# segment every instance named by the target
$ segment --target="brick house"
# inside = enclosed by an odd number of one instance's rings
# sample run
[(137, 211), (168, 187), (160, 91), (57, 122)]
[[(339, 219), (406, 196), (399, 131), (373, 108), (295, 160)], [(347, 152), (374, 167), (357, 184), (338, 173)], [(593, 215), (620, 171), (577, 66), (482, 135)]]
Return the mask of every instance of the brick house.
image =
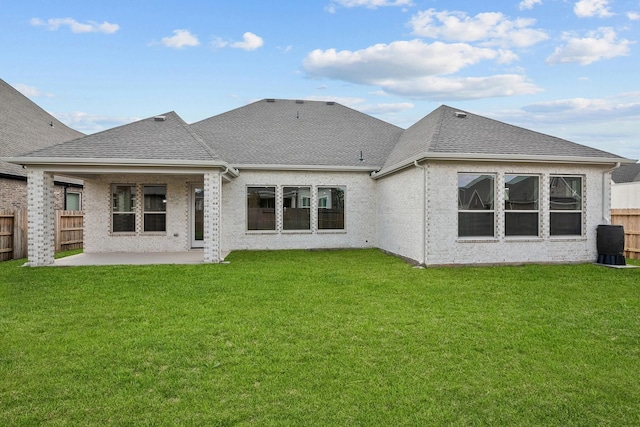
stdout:
[[(15, 156), (36, 149), (50, 146), (85, 135), (68, 127), (49, 114), (0, 78), (0, 158)], [(0, 160), (0, 209), (14, 210), (27, 208), (27, 171), (19, 165), (13, 164)], [(77, 179), (56, 177), (54, 181), (54, 209), (80, 209), (82, 190), (82, 181)]]
[(54, 173), (77, 177), (85, 181), (85, 252), (166, 252), (202, 250), (203, 262), (220, 262), (223, 253), (243, 249), (345, 248), (376, 247), (423, 265), (490, 264), (541, 262), (584, 262), (596, 260), (596, 226), (609, 221), (611, 169), (633, 161), (619, 156), (445, 106), (440, 107), (406, 130), (333, 102), (265, 99), (190, 125), (171, 112), (6, 160), (26, 166), (29, 176), (29, 209), (44, 213), (30, 230), (34, 245), (29, 247), (29, 265), (47, 265), (53, 262), (50, 221), (52, 177)]

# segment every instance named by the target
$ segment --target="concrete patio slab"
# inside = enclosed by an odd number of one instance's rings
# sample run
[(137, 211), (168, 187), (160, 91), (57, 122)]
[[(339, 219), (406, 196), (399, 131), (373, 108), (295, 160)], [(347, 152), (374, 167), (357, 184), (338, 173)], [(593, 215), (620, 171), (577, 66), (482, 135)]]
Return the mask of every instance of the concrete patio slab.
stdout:
[(144, 253), (116, 252), (112, 253), (83, 253), (62, 258), (55, 259), (53, 266), (88, 266), (111, 265), (142, 265), (165, 264), (196, 264), (203, 263), (203, 251), (194, 250), (196, 251), (182, 252)]

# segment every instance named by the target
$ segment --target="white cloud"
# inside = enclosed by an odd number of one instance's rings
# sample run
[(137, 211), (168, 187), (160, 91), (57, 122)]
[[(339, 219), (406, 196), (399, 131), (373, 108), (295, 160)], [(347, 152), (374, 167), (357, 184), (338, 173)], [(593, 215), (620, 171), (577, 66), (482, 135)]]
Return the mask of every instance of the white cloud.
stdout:
[(614, 15), (609, 9), (609, 0), (580, 0), (574, 4), (574, 12), (579, 18), (599, 16), (597, 17), (609, 17)]
[(115, 127), (141, 120), (141, 118), (137, 117), (110, 116), (85, 113), (75, 111), (77, 112), (63, 113), (50, 113), (55, 117), (69, 127), (87, 134), (91, 134)]
[(172, 48), (180, 49), (184, 47), (191, 47), (198, 46), (200, 43), (196, 35), (191, 34), (189, 30), (183, 29), (178, 29), (173, 31), (174, 36), (161, 38), (161, 42), (164, 46)]
[(248, 51), (256, 50), (264, 45), (264, 42), (262, 38), (251, 32), (245, 32), (243, 35), (243, 42), (235, 42), (230, 44), (230, 47), (242, 49)]
[(628, 12), (627, 15), (628, 19), (633, 20), (640, 20), (640, 13), (636, 12)]
[(398, 41), (387, 44), (379, 44), (357, 51), (338, 51), (334, 49), (323, 50), (317, 49), (308, 54), (303, 63), (303, 68), (310, 76), (332, 78), (357, 83), (369, 84), (380, 79), (393, 78), (404, 78), (453, 73), (484, 60), (492, 60), (501, 57), (500, 52), (492, 49), (475, 47), (462, 43), (448, 44), (440, 42), (436, 42), (429, 44), (416, 39), (411, 41)]
[(86, 23), (81, 23), (72, 18), (55, 18), (44, 21), (39, 18), (33, 18), (30, 22), (32, 26), (43, 26), (52, 31), (57, 30), (62, 26), (68, 26), (73, 33), (100, 33), (111, 34), (117, 32), (120, 28), (118, 24), (113, 24), (106, 21), (99, 23), (93, 21), (89, 21)]
[(55, 97), (55, 95), (51, 93), (44, 93), (35, 87), (19, 83), (13, 85), (13, 87), (27, 97), (31, 98), (40, 97)]
[(326, 10), (331, 13), (335, 13), (337, 6), (348, 8), (361, 7), (365, 7), (371, 9), (375, 9), (379, 7), (408, 7), (413, 5), (413, 0), (334, 0), (327, 6)]
[(522, 10), (528, 9), (532, 9), (535, 5), (540, 4), (542, 4), (542, 0), (524, 0), (520, 2), (519, 7)]
[(582, 65), (587, 65), (600, 60), (609, 59), (620, 56), (628, 56), (630, 51), (629, 46), (634, 43), (626, 39), (618, 40), (615, 32), (612, 28), (604, 27), (595, 31), (589, 32), (586, 37), (580, 38), (575, 36), (571, 33), (566, 33), (562, 36), (566, 41), (565, 45), (556, 48), (553, 54), (546, 59), (547, 64), (578, 63)]
[(432, 76), (403, 80), (388, 80), (378, 82), (384, 91), (391, 94), (417, 99), (442, 100), (462, 100), (509, 96), (539, 93), (541, 89), (521, 75), (510, 74), (481, 77), (453, 77), (447, 78)]
[(480, 13), (473, 17), (468, 16), (465, 12), (457, 11), (437, 11), (433, 8), (415, 14), (409, 22), (413, 34), (425, 37), (463, 42), (480, 42), (487, 46), (508, 46), (525, 47), (533, 45), (548, 38), (544, 31), (530, 28), (537, 22), (533, 19), (519, 18), (512, 20), (499, 12)]

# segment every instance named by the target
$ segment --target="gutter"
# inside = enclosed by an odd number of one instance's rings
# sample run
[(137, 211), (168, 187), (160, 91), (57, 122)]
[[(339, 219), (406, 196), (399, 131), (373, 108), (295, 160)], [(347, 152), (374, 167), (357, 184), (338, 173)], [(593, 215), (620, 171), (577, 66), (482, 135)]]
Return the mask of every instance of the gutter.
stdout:
[(603, 172), (602, 179), (602, 216), (603, 224), (607, 225), (611, 225), (611, 208), (610, 204), (611, 200), (611, 179), (610, 174), (615, 170), (621, 166), (621, 162), (617, 162), (615, 166)]
[(635, 160), (617, 157), (613, 158), (603, 157), (585, 157), (563, 156), (520, 155), (516, 154), (496, 154), (474, 153), (445, 153), (423, 152), (410, 158), (398, 163), (391, 165), (371, 174), (372, 178), (377, 179), (411, 166), (417, 161), (428, 160), (451, 161), (461, 161), (470, 162), (474, 161), (485, 162), (533, 163), (579, 164), (605, 165), (621, 163), (622, 164), (631, 164), (637, 162)]
[(422, 191), (423, 205), (422, 210), (421, 233), (422, 237), (421, 252), (422, 250), (421, 256), (420, 265), (425, 266), (426, 264), (426, 240), (427, 242), (426, 233), (427, 197), (427, 182), (426, 178), (427, 171), (426, 167), (420, 166), (417, 160), (414, 160), (414, 166), (423, 170), (423, 182)]

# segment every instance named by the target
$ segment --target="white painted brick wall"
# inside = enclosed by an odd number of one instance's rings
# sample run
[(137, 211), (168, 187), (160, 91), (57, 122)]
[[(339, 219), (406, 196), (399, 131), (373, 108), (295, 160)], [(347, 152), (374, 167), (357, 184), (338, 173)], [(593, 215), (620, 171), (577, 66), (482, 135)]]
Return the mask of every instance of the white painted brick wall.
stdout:
[(422, 263), (423, 252), (422, 248), (425, 230), (422, 224), (424, 217), (423, 213), (424, 205), (423, 197), (424, 185), (424, 173), (422, 169), (413, 166), (389, 176), (377, 180), (377, 191), (378, 207), (377, 211), (378, 231), (378, 243), (380, 248), (384, 250)]
[[(84, 203), (85, 210), (84, 227), (84, 249), (86, 253), (97, 252), (176, 252), (189, 250), (190, 246), (189, 223), (189, 187), (188, 182), (198, 182), (203, 176), (155, 175), (100, 175), (96, 180), (85, 180)], [(111, 233), (111, 183), (124, 184), (138, 184), (137, 195), (136, 234)], [(142, 227), (141, 209), (142, 201), (142, 184), (167, 184), (167, 233), (141, 233)]]
[[(429, 163), (428, 184), (430, 198), (428, 216), (427, 265), (454, 264), (473, 264), (552, 262), (586, 262), (595, 261), (597, 257), (596, 242), (596, 230), (598, 225), (602, 223), (602, 175), (604, 168), (592, 166), (542, 165), (487, 163), (463, 163)], [(504, 236), (504, 214), (501, 208), (504, 204), (504, 191), (496, 191), (496, 239), (457, 239), (457, 184), (458, 172), (487, 173), (498, 173), (497, 188), (503, 188), (504, 173), (541, 174), (540, 188), (541, 192), (541, 225), (539, 238), (517, 238)], [(549, 174), (583, 175), (583, 236), (569, 237), (549, 237)]]
[[(239, 177), (230, 182), (224, 182), (222, 189), (222, 245), (223, 251), (247, 249), (294, 249), (317, 248), (365, 248), (377, 246), (375, 181), (365, 172), (354, 173), (300, 172), (267, 172), (242, 170)], [(308, 186), (312, 187), (322, 186), (345, 186), (345, 230), (335, 231), (317, 231), (314, 223), (312, 231), (300, 231), (294, 232), (278, 230), (274, 232), (263, 232), (247, 231), (247, 198), (246, 189), (250, 186)], [(280, 203), (282, 197), (280, 189), (278, 193)], [(312, 211), (312, 225), (316, 214)], [(278, 224), (282, 217), (278, 212)], [(312, 206), (316, 206), (314, 197)]]

